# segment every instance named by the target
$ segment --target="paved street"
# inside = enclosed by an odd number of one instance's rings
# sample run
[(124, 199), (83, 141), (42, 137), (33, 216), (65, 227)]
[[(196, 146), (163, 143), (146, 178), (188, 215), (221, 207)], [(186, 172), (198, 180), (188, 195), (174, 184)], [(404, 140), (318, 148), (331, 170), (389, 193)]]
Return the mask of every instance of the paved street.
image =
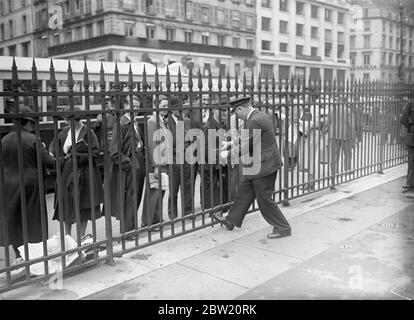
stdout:
[(405, 181), (403, 175), (406, 167), (402, 166), (387, 171), (385, 175), (375, 175), (338, 187), (337, 192), (325, 191), (292, 201), (291, 206), (283, 209), (293, 228), (293, 237), (271, 241), (266, 239), (266, 234), (272, 230), (258, 213), (248, 216), (242, 228), (229, 232), (219, 226), (207, 229), (143, 249), (115, 260), (115, 265), (100, 265), (64, 279), (63, 290), (51, 290), (46, 286), (36, 285), (0, 295), (4, 299), (245, 299), (414, 299), (414, 255), (411, 249), (414, 242), (414, 194), (402, 193), (401, 188)]

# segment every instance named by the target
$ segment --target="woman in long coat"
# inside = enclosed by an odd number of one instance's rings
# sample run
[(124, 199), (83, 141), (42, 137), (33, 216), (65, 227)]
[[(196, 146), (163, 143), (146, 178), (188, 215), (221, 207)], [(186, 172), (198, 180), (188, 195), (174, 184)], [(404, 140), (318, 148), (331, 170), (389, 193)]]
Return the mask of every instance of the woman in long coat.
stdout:
[[(19, 180), (18, 145), (20, 142), (23, 159), (23, 177), (26, 203), (27, 239), (29, 243), (37, 243), (42, 241), (42, 228), (41, 205), (44, 209), (44, 219), (46, 222), (46, 228), (45, 233), (48, 237), (47, 222), (47, 215), (45, 203), (44, 192), (42, 200), (40, 196), (38, 172), (39, 168), (37, 161), (37, 144), (40, 150), (42, 169), (48, 168), (53, 169), (55, 161), (38, 138), (32, 133), (35, 122), (33, 118), (27, 117), (23, 117), (21, 121), (21, 141), (18, 140), (16, 131), (11, 132), (4, 137), (1, 142), (2, 146), (2, 165), (4, 172), (4, 185), (0, 189), (3, 193), (3, 197), (5, 206), (5, 215), (1, 217), (2, 208), (0, 208), (0, 246), (12, 244), (18, 258), (20, 255), (17, 248), (23, 244), (23, 234), (20, 184)], [(8, 233), (8, 242), (4, 238), (2, 221), (6, 221)], [(22, 106), (19, 111), (22, 113), (29, 113), (33, 112), (30, 108)]]
[[(88, 138), (87, 127), (83, 125), (79, 116), (75, 116), (74, 120), (74, 124), (76, 147), (76, 156), (78, 168), (77, 176), (79, 195), (79, 208), (81, 227), (81, 237), (85, 235), (87, 223), (93, 220), (91, 209), (94, 208), (95, 215), (95, 219), (101, 218), (102, 214), (100, 204), (103, 203), (104, 196), (101, 176), (95, 160), (99, 154), (99, 143), (95, 134), (92, 129)], [(67, 235), (71, 235), (71, 227), (76, 221), (75, 191), (74, 184), (76, 181), (73, 169), (73, 160), (72, 149), (71, 128), (69, 119), (66, 119), (68, 126), (61, 131), (58, 137), (61, 161), (62, 186), (63, 204), (63, 221), (65, 224), (65, 231)], [(56, 183), (54, 220), (60, 221), (58, 195), (59, 185)], [(91, 144), (93, 168), (89, 169), (88, 146), (89, 142)], [(50, 152), (57, 157), (57, 150), (53, 140), (50, 146)], [(90, 184), (90, 172), (93, 172), (93, 185)], [(92, 204), (92, 200), (91, 191), (93, 187), (94, 193), (94, 203)], [(81, 109), (75, 108), (76, 111)]]

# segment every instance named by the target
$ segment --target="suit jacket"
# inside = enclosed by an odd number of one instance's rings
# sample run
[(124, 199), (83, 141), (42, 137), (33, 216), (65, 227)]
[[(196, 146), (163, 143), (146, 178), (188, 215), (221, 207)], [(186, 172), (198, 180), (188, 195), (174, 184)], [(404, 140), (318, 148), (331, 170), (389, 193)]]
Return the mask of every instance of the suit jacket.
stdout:
[[(245, 124), (248, 131), (248, 135), (241, 135), (239, 143), (237, 143), (232, 150), (233, 156), (238, 156), (242, 157), (247, 155), (254, 158), (253, 164), (245, 164), (241, 162), (243, 167), (242, 174), (250, 179), (255, 179), (267, 176), (279, 170), (283, 166), (281, 159), (275, 136), (276, 136), (274, 123), (272, 118), (266, 112), (254, 110)], [(253, 155), (254, 147), (258, 145), (261, 147), (260, 154)], [(260, 130), (260, 134), (254, 135), (253, 129)], [(250, 172), (244, 171), (251, 168)], [(255, 166), (259, 166), (257, 170)]]

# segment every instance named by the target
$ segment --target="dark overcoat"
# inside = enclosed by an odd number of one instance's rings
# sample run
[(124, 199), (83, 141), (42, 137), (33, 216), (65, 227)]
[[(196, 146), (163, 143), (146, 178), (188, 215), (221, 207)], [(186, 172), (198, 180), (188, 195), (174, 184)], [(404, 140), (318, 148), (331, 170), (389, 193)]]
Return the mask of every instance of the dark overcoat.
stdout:
[[(113, 129), (112, 138), (109, 144), (109, 155), (111, 160), (109, 181), (110, 191), (111, 215), (119, 220), (121, 219), (121, 215), (124, 213), (125, 231), (133, 230), (133, 218), (136, 213), (134, 207), (134, 193), (133, 175), (135, 175), (136, 181), (136, 189), (138, 193), (136, 201), (138, 209), (141, 201), (143, 184), (145, 177), (145, 165), (143, 157), (143, 153), (140, 149), (138, 143), (144, 141), (143, 136), (135, 131), (128, 116), (123, 115), (120, 120), (119, 130), (116, 123)], [(121, 189), (121, 196), (119, 193)]]
[[(242, 174), (252, 180), (268, 176), (273, 173), (278, 171), (283, 165), (275, 136), (275, 126), (272, 118), (266, 112), (254, 110), (248, 120), (246, 126), (247, 134), (241, 136), (239, 145), (232, 149), (233, 154), (240, 157), (249, 155), (254, 160), (249, 163), (245, 164), (242, 158), (241, 161), (243, 168)], [(254, 148), (260, 145), (260, 153), (254, 154)]]
[[(21, 134), (21, 144), (23, 159), (23, 176), (24, 182), (25, 198), (28, 238), (29, 243), (37, 243), (42, 241), (41, 212), (41, 206), (44, 206), (45, 214), (44, 218), (46, 222), (46, 236), (48, 236), (47, 227), (47, 215), (45, 203), (45, 198), (41, 199), (39, 193), (39, 184), (38, 175), (39, 165), (37, 161), (36, 145), (39, 145), (42, 162), (43, 172), (45, 168), (53, 168), (55, 163), (54, 159), (48, 152), (39, 139), (33, 134), (22, 129)], [(1, 142), (2, 146), (2, 165), (4, 172), (4, 186), (0, 186), (0, 192), (3, 192), (3, 197), (5, 204), (5, 213), (2, 218), (0, 213), (0, 247), (5, 244), (4, 234), (2, 221), (7, 221), (8, 233), (8, 239), (7, 243), (17, 247), (23, 245), (23, 232), (22, 221), (21, 196), (19, 178), (18, 151), (18, 145), (17, 132), (11, 132), (4, 137)], [(4, 211), (1, 207), (0, 211)]]
[[(95, 208), (95, 219), (101, 218), (102, 214), (100, 208), (100, 204), (104, 202), (104, 197), (102, 181), (99, 170), (97, 166), (96, 159), (99, 154), (99, 145), (98, 140), (93, 130), (90, 130), (90, 135), (88, 138), (87, 127), (83, 126), (80, 131), (78, 141), (82, 140), (85, 141), (85, 145), (80, 147), (76, 150), (78, 165), (78, 173), (79, 207), (82, 221), (88, 220), (92, 220), (91, 208)], [(74, 178), (72, 154), (64, 155), (63, 148), (70, 129), (68, 125), (58, 134), (58, 142), (60, 151), (61, 163), (62, 184), (63, 206), (63, 221), (68, 222), (75, 223), (76, 221), (74, 186), (75, 179)], [(55, 211), (53, 219), (60, 221), (59, 215), (58, 196), (59, 184), (56, 180), (56, 188), (54, 205)], [(91, 143), (93, 169), (92, 167), (93, 177), (92, 187), (90, 181), (90, 174), (88, 154), (88, 144)], [(49, 149), (52, 154), (57, 156), (57, 149), (53, 140)], [(94, 193), (94, 202), (92, 205), (92, 200), (91, 191), (93, 187)]]

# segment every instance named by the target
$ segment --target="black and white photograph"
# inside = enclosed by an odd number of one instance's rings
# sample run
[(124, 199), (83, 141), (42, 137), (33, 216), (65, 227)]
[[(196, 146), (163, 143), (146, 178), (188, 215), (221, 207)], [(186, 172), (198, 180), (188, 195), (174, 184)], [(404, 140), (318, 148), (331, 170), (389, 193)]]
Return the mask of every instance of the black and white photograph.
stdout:
[(150, 319), (237, 317), (263, 318), (265, 302), (294, 300), (307, 301), (391, 300), (406, 301), (414, 299), (414, 0), (0, 0), (0, 300), (130, 300), (151, 302)]

